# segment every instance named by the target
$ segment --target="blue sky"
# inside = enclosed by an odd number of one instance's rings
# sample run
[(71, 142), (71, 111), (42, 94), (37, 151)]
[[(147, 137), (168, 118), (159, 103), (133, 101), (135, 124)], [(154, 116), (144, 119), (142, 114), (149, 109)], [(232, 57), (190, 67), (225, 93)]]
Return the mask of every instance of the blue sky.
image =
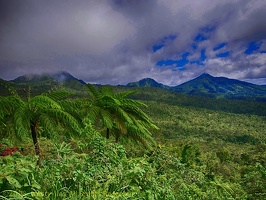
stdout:
[[(206, 55), (206, 47), (200, 48), (201, 43), (208, 43), (212, 41), (212, 32), (215, 32), (215, 26), (212, 28), (203, 28), (198, 31), (193, 39), (191, 39), (191, 46), (187, 48), (182, 52), (179, 53), (180, 57), (177, 59), (164, 59), (157, 61), (156, 66), (163, 68), (167, 68), (171, 67), (173, 71), (179, 70), (182, 71), (189, 71), (189, 67), (192, 65), (198, 66), (198, 68), (204, 69), (206, 63), (205, 61), (209, 59)], [(264, 40), (243, 41), (241, 48), (234, 49), (229, 47), (232, 44), (227, 41), (223, 41), (217, 44), (207, 46), (208, 50), (212, 52), (211, 58), (218, 61), (231, 61), (234, 57), (234, 52), (238, 53), (238, 56), (244, 58), (250, 56), (259, 56), (264, 58), (263, 66), (264, 64), (264, 70), (261, 75), (256, 81), (256, 78), (243, 78), (242, 80), (258, 84), (266, 84), (265, 71), (266, 57), (265, 44), (266, 40), (262, 39)], [(165, 41), (170, 40), (166, 37), (160, 41), (162, 42), (152, 46), (153, 52), (161, 50), (161, 51), (166, 48)], [(189, 56), (195, 54), (195, 52), (200, 52), (197, 58), (190, 59)], [(213, 70), (209, 69), (209, 73), (217, 76)], [(172, 42), (177, 38), (176, 36), (172, 37)], [(233, 75), (232, 79), (233, 78), (238, 78)], [(226, 76), (225, 72), (222, 76)], [(223, 70), (220, 71), (223, 73)], [(256, 75), (260, 76), (259, 74)]]
[(204, 73), (208, 73), (214, 76), (222, 76), (266, 85), (266, 1), (262, 0), (251, 1), (235, 0), (226, 0), (222, 1), (204, 0), (199, 1), (189, 0), (151, 0), (139, 1), (117, 0), (106, 0), (100, 1), (86, 0), (66, 1), (61, 0), (53, 1), (41, 1), (29, 0), (22, 3), (18, 0), (1, 0), (0, 5), (0, 37), (1, 41), (0, 50), (0, 78), (10, 80), (22, 75), (32, 73), (47, 73), (59, 71), (67, 71), (76, 77), (90, 83), (113, 84), (123, 84), (149, 77), (167, 85), (177, 85), (196, 77)]

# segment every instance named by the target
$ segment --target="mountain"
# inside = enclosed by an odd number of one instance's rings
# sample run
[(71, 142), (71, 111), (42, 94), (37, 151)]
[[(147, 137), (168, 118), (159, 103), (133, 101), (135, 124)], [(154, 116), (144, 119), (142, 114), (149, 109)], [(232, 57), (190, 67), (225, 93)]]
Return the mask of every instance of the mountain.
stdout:
[(137, 82), (132, 82), (127, 84), (126, 87), (149, 87), (160, 88), (165, 90), (169, 90), (170, 88), (170, 87), (157, 82), (153, 79), (149, 78), (144, 78), (146, 79), (143, 79)]
[(266, 87), (233, 79), (222, 77), (214, 77), (208, 74), (202, 74), (202, 75), (194, 79), (180, 85), (173, 87), (172, 90), (173, 91), (185, 94), (189, 94), (194, 95), (211, 97), (220, 98), (232, 98), (237, 99), (259, 97), (266, 97)]
[[(143, 79), (137, 82), (131, 82), (124, 86), (130, 88), (135, 87), (153, 88), (157, 88), (172, 92), (185, 94), (197, 96), (201, 96), (214, 98), (219, 99), (219, 98), (236, 99), (247, 99), (266, 102), (266, 86), (261, 85), (257, 85), (250, 83), (228, 78), (222, 77), (214, 77), (206, 73), (194, 79), (180, 85), (170, 87), (157, 82), (154, 79), (148, 78)], [(31, 75), (27, 75), (21, 76), (9, 82), (9, 84), (15, 87), (21, 93), (25, 93), (28, 89), (30, 85), (32, 94), (37, 94), (61, 87), (64, 87), (75, 91), (81, 93), (85, 90), (85, 82), (76, 78), (67, 72), (61, 71), (63, 72), (52, 73), (54, 74)], [(1, 92), (7, 93), (6, 89), (2, 88)]]
[(63, 82), (68, 81), (77, 81), (81, 83), (82, 84), (86, 84), (85, 82), (74, 77), (69, 73), (64, 71), (55, 73), (37, 74), (29, 74), (21, 76), (20, 76), (12, 81), (12, 82), (19, 83), (33, 83), (47, 81)]
[[(55, 89), (61, 88), (63, 87), (68, 89), (69, 90), (81, 93), (86, 90), (85, 89), (85, 82), (76, 78), (67, 72), (62, 71), (60, 72), (47, 74), (31, 74), (20, 76), (13, 80), (7, 82), (16, 89), (20, 95), (24, 96), (28, 93), (29, 89), (32, 96), (37, 95), (50, 90)], [(8, 95), (10, 93), (3, 89), (5, 88), (0, 88), (0, 92)]]
[(152, 79), (148, 78), (140, 80), (140, 81), (127, 84), (126, 87), (151, 87), (158, 88), (169, 91), (198, 96), (202, 96), (216, 98), (240, 99), (252, 99), (266, 101), (266, 86), (257, 85), (250, 83), (233, 79), (222, 77), (214, 77), (206, 73), (205, 73), (200, 76), (194, 79), (180, 85), (171, 87), (159, 83)]

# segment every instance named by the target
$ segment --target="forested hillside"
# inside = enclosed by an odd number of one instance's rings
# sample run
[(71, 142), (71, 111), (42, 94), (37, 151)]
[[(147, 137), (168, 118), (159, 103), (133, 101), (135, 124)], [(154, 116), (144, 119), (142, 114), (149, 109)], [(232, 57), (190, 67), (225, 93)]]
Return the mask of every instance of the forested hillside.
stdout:
[(206, 97), (197, 97), (172, 93), (156, 88), (133, 88), (87, 85), (83, 90), (77, 90), (60, 85), (63, 89), (50, 91), (40, 95), (27, 93), (21, 98), (11, 86), (6, 85), (7, 93), (1, 97), (0, 128), (0, 199), (242, 199), (266, 199), (266, 103), (240, 100), (211, 99)]

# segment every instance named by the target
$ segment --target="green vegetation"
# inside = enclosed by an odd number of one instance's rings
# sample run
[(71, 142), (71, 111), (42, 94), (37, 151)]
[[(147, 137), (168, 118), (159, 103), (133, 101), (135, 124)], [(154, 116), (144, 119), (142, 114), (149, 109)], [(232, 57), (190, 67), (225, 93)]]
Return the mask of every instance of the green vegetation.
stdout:
[(150, 132), (147, 128), (151, 127), (155, 129), (158, 129), (153, 123), (149, 117), (139, 108), (142, 107), (146, 107), (146, 105), (136, 100), (127, 98), (135, 92), (124, 92), (114, 93), (113, 89), (109, 87), (103, 87), (100, 91), (92, 85), (88, 84), (89, 91), (91, 95), (89, 99), (90, 105), (88, 109), (87, 117), (95, 123), (96, 121), (100, 119), (104, 128), (106, 128), (106, 139), (109, 139), (110, 135), (110, 131), (114, 135), (116, 143), (122, 137), (132, 138), (134, 142), (135, 141), (142, 143), (145, 147), (150, 147), (155, 144)]
[[(79, 127), (77, 122), (75, 118), (67, 112), (55, 101), (47, 96), (41, 95), (36, 96), (32, 98), (28, 97), (27, 101), (23, 101), (17, 94), (13, 94), (15, 95), (0, 98), (0, 109), (1, 111), (0, 116), (3, 122), (2, 122), (5, 128), (6, 137), (10, 137), (9, 134), (11, 135), (15, 134), (16, 138), (20, 138), (26, 137), (30, 134), (32, 138), (35, 149), (36, 155), (39, 156), (40, 154), (40, 148), (37, 137), (37, 131), (40, 131), (39, 128), (41, 125), (42, 133), (50, 134), (54, 134), (56, 131), (54, 127), (61, 125), (65, 125), (66, 127), (70, 127), (73, 133), (79, 132)], [(38, 159), (39, 166), (41, 163), (40, 156)]]
[[(174, 94), (159, 89), (145, 88), (138, 88), (138, 94), (131, 91), (137, 88), (109, 87), (96, 87), (88, 84), (88, 92), (78, 93), (73, 95), (63, 90), (50, 92), (32, 97), (24, 96), (22, 100), (11, 87), (7, 87), (10, 95), (0, 97), (0, 199), (171, 199), (266, 199), (266, 122), (265, 103), (259, 102), (213, 99)], [(42, 159), (42, 166), (36, 165), (39, 157), (35, 155), (36, 145), (32, 145), (32, 131), (36, 131), (37, 137)]]

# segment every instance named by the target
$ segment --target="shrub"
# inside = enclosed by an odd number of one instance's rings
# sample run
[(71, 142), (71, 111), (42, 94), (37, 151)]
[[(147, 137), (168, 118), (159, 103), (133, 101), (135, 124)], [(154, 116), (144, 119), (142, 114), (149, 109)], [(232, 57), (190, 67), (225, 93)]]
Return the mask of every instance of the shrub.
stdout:
[(9, 147), (3, 144), (0, 144), (0, 156), (4, 156), (13, 155), (13, 153), (17, 152), (21, 154), (22, 156), (23, 154), (23, 152), (22, 151), (17, 148), (19, 147), (14, 146), (16, 147)]

